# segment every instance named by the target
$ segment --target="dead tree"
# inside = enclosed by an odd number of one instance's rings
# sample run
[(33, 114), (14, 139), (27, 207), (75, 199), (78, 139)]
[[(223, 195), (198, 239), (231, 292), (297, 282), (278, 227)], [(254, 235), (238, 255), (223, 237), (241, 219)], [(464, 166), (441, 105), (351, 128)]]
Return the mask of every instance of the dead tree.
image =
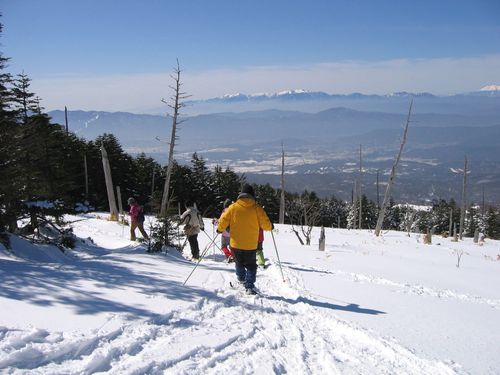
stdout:
[(321, 228), (321, 229), (319, 241), (319, 250), (321, 251), (325, 251), (325, 244), (326, 240), (325, 235), (325, 229), (323, 225)]
[(358, 186), (359, 192), (358, 191), (359, 205), (359, 220), (358, 229), (362, 229), (362, 145), (360, 145), (359, 152), (359, 182)]
[(462, 240), (463, 236), (464, 229), (464, 225), (466, 206), (466, 195), (467, 171), (467, 163), (468, 165), (467, 157), (465, 157), (463, 175), (463, 183), (462, 190), (461, 205), (460, 218), (459, 235), (459, 239)]
[(177, 66), (174, 71), (174, 75), (170, 75), (175, 82), (175, 86), (168, 86), (174, 91), (174, 95), (171, 98), (174, 104), (170, 104), (163, 98), (162, 102), (168, 105), (173, 110), (171, 135), (169, 147), (169, 151), (167, 171), (163, 194), (160, 209), (160, 216), (166, 216), (169, 204), (169, 190), (170, 180), (172, 172), (174, 160), (174, 153), (175, 143), (177, 139), (177, 135), (176, 134), (178, 125), (184, 121), (179, 121), (180, 109), (186, 105), (181, 101), (189, 97), (185, 92), (181, 92), (181, 72), (178, 60), (177, 61)]
[[(311, 235), (313, 227), (319, 223), (320, 216), (321, 216), (319, 207), (316, 201), (313, 200), (306, 197), (300, 197), (291, 202), (289, 202), (287, 211), (290, 217), (292, 225), (292, 230), (295, 234), (302, 245), (310, 245), (311, 241)], [(300, 227), (300, 232), (296, 229), (296, 225)], [(305, 242), (302, 238), (301, 235), (305, 237)]]
[(448, 236), (450, 237), (452, 236), (453, 224), (453, 208), (450, 208), (449, 223), (449, 227)]
[(396, 173), (396, 169), (401, 157), (404, 146), (406, 142), (408, 129), (410, 121), (413, 99), (410, 104), (409, 110), (405, 127), (402, 140), (400, 145), (400, 149), (396, 159), (392, 167), (388, 182), (384, 196), (383, 202), (380, 210), (375, 231), (375, 235), (379, 237), (385, 215), (385, 212), (389, 203), (390, 199), (392, 186), (394, 182)]
[(280, 224), (284, 224), (285, 210), (285, 181), (284, 177), (285, 163), (285, 156), (283, 144), (282, 142), (282, 151), (281, 172), (281, 179), (280, 190), (281, 188), (280, 197), (279, 222)]
[(110, 220), (114, 221), (118, 221), (118, 210), (117, 208), (113, 185), (110, 165), (108, 155), (105, 149), (104, 145), (102, 145), (101, 148), (102, 159), (105, 178), (107, 192), (109, 204), (110, 212)]

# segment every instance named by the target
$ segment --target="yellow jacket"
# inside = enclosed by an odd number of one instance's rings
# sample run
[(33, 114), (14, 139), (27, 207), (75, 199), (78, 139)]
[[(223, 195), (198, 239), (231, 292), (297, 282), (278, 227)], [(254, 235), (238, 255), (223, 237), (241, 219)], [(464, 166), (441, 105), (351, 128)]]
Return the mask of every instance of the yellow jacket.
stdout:
[(259, 227), (266, 231), (271, 231), (273, 226), (263, 208), (256, 203), (255, 200), (248, 197), (240, 197), (237, 201), (229, 206), (222, 215), (218, 223), (217, 231), (222, 232), (230, 227), (230, 244), (231, 248), (242, 250), (256, 250), (258, 241), (259, 231)]

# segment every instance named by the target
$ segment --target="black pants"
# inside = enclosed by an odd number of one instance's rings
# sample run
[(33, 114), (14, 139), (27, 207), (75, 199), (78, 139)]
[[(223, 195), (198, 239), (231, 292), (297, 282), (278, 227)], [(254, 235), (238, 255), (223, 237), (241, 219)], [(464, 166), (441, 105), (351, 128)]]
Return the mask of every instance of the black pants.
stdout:
[(199, 258), (199, 247), (197, 238), (198, 236), (196, 233), (195, 235), (189, 236), (188, 235), (188, 239), (190, 246), (193, 259), (194, 258)]
[(256, 280), (256, 273), (257, 269), (256, 258), (256, 250), (240, 250), (232, 248), (235, 258), (235, 262), (236, 274), (239, 281), (243, 281), (246, 288), (253, 288)]

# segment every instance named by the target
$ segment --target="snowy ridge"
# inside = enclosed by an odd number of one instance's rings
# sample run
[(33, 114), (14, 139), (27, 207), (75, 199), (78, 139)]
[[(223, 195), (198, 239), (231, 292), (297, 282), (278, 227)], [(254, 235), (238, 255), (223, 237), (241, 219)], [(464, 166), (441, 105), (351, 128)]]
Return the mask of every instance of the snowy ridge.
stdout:
[(500, 85), (490, 85), (482, 87), (479, 91), (500, 91)]

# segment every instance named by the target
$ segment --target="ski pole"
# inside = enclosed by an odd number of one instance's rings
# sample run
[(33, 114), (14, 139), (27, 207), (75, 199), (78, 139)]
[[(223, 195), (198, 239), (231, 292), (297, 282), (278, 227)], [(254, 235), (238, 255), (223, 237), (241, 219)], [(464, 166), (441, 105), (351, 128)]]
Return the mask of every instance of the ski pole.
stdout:
[(223, 255), (224, 253), (220, 247), (213, 241), (212, 240), (212, 237), (209, 236), (208, 233), (207, 234), (205, 230), (203, 230), (203, 231), (211, 241), (212, 241), (215, 246)]
[(188, 239), (187, 235), (180, 249), (181, 251), (182, 252), (188, 240)]
[(273, 232), (272, 230), (271, 233), (275, 249), (278, 261), (278, 264), (280, 268), (281, 274), (284, 283), (286, 281), (284, 277), (284, 276), (279, 255), (276, 244)]
[(183, 285), (185, 285), (196, 269), (205, 255), (207, 251), (208, 251), (210, 247), (214, 242), (218, 236), (218, 233), (212, 240), (205, 248), (193, 269), (192, 270), (184, 282)]

